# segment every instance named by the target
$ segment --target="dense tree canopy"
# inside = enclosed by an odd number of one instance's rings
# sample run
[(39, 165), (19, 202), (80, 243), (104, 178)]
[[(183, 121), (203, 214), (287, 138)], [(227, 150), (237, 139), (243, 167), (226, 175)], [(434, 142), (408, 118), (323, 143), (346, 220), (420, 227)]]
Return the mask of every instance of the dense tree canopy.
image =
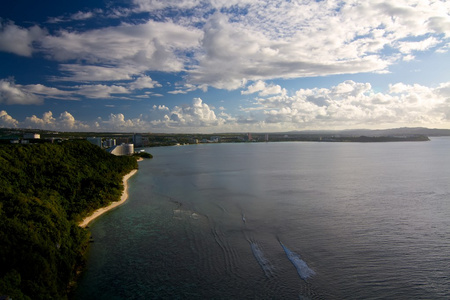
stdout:
[(0, 295), (8, 295), (14, 299), (67, 299), (68, 285), (74, 278), (76, 267), (83, 264), (83, 255), (89, 240), (89, 233), (77, 225), (82, 218), (94, 210), (119, 199), (123, 189), (122, 176), (138, 166), (134, 157), (119, 157), (112, 155), (85, 141), (64, 142), (61, 146), (52, 144), (16, 145), (0, 145)]

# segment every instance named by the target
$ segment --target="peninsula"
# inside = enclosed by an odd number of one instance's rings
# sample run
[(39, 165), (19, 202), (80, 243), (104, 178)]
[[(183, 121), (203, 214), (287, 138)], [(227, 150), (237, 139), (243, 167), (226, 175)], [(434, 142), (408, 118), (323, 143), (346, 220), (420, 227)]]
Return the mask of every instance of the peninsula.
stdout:
[(137, 158), (132, 156), (115, 156), (88, 142), (81, 141), (66, 141), (59, 144), (46, 143), (24, 144), (0, 144), (0, 222), (0, 296), (5, 295), (13, 299), (67, 299), (71, 285), (75, 282), (77, 271), (83, 266), (85, 259), (84, 255), (89, 243), (90, 235), (89, 231), (79, 226), (80, 222), (88, 216), (94, 217), (93, 212), (112, 203), (120, 205), (117, 201), (126, 199), (126, 179), (134, 173), (138, 167)]

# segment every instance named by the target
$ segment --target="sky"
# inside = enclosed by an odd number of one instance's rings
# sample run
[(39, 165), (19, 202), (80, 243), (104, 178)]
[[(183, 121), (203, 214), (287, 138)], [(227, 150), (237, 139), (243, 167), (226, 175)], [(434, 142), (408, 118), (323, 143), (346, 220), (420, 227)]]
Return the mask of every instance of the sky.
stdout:
[(53, 1), (16, 0), (3, 2), (0, 7), (0, 128), (30, 128), (63, 131), (157, 132), (174, 133), (269, 132), (304, 130), (380, 129), (406, 127), (450, 128), (450, 1), (430, 0), (365, 1), (255, 0), (125, 0), (113, 1), (97, 0)]

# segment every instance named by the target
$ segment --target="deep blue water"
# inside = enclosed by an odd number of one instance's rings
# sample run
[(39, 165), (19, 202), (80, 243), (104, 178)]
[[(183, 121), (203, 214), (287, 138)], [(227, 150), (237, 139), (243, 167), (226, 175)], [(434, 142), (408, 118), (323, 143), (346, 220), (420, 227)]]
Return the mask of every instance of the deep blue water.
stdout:
[(76, 293), (76, 299), (415, 299), (450, 299), (450, 138), (434, 138), (429, 142), (368, 143), (277, 143), (211, 144), (147, 149), (155, 158), (141, 162), (139, 172), (130, 179), (130, 198), (125, 204), (94, 221), (90, 227), (95, 241), (90, 248), (87, 270), (82, 277)]

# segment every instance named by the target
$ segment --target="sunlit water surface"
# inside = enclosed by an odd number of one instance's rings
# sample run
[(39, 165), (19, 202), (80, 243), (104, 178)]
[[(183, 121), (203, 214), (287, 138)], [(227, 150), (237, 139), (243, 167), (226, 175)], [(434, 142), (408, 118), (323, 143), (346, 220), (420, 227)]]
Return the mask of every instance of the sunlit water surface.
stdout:
[(138, 173), (130, 179), (129, 199), (125, 204), (94, 221), (90, 228), (95, 241), (90, 248), (87, 269), (76, 292), (76, 299), (415, 299), (450, 299), (450, 138), (434, 138), (429, 142), (368, 143), (275, 143), (211, 144), (147, 149), (155, 158), (140, 163)]

